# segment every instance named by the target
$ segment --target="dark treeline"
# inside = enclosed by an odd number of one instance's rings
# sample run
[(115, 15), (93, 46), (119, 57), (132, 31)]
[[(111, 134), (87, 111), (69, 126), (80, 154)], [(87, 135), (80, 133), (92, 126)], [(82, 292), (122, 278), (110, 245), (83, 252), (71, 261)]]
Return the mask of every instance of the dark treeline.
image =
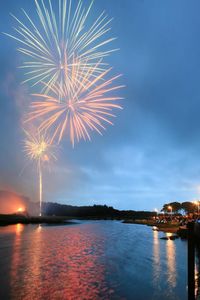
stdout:
[(185, 202), (181, 202), (183, 203), (178, 202), (174, 202), (168, 203), (163, 205), (162, 211), (166, 213), (169, 213), (171, 211), (170, 207), (172, 208), (172, 212), (175, 213), (181, 213), (183, 212), (187, 214), (189, 213), (193, 213), (198, 211), (198, 207), (199, 203), (197, 201), (196, 203), (187, 201)]
[(77, 206), (65, 205), (54, 203), (44, 203), (43, 206), (43, 211), (45, 215), (50, 216), (65, 216), (69, 217), (92, 218), (99, 218), (132, 219), (143, 219), (150, 218), (156, 215), (156, 212), (140, 211), (124, 210), (122, 211), (115, 209), (112, 207), (105, 205), (83, 206), (79, 207)]

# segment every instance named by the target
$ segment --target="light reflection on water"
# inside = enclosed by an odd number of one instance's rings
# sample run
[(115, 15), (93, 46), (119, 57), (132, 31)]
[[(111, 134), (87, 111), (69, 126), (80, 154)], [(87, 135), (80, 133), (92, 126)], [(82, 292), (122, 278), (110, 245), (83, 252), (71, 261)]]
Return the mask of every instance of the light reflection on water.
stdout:
[(176, 252), (175, 245), (174, 241), (169, 239), (169, 240), (166, 241), (166, 257), (167, 263), (168, 275), (168, 279), (167, 279), (170, 285), (174, 288), (176, 287), (177, 274), (176, 273)]
[(197, 256), (196, 254), (195, 265), (195, 271), (194, 269), (195, 273), (195, 295), (198, 300), (200, 297), (200, 244), (197, 244), (196, 250)]
[(159, 241), (160, 243), (159, 235), (158, 231), (153, 231), (153, 276), (154, 284), (156, 287), (159, 282), (159, 279), (161, 271), (160, 266), (160, 248)]
[[(18, 278), (18, 266), (20, 265), (21, 261), (21, 254), (20, 256), (21, 248), (21, 235), (24, 229), (24, 226), (26, 226), (21, 224), (17, 224), (13, 226), (12, 227), (15, 234), (14, 236), (13, 247), (13, 253), (11, 261), (11, 271), (10, 269), (11, 277), (10, 275), (11, 283), (11, 287), (14, 287), (15, 285), (15, 279)], [(9, 226), (8, 229), (11, 229), (11, 226)]]
[[(169, 299), (176, 299), (176, 295), (174, 294), (174, 290), (176, 286), (177, 282), (176, 256), (176, 249), (175, 242), (172, 240), (160, 240), (160, 233), (157, 231), (153, 231), (153, 278), (155, 291), (154, 293), (154, 297), (158, 297), (159, 293), (163, 290), (163, 296)], [(161, 280), (160, 279), (162, 276), (164, 272), (166, 274), (165, 279), (167, 285), (165, 289), (163, 289), (163, 285)], [(165, 251), (166, 259), (166, 265), (163, 269), (163, 265), (161, 265), (161, 260), (164, 253)], [(173, 234), (170, 233), (166, 233), (166, 236), (169, 237)], [(161, 249), (164, 247), (165, 245), (165, 249)], [(186, 265), (186, 260), (185, 263)]]
[[(22, 252), (23, 239), (16, 238), (19, 247), (14, 243), (13, 259), (11, 265), (11, 293), (12, 299), (48, 299), (49, 294), (54, 299), (74, 299), (77, 295), (81, 300), (82, 295), (86, 295), (88, 299), (98, 299), (102, 292), (108, 292), (104, 282), (104, 266), (99, 263), (97, 258), (102, 255), (102, 244), (97, 247), (98, 242), (95, 234), (85, 232), (84, 237), (78, 227), (71, 227), (71, 231), (66, 233), (62, 229), (59, 233), (59, 227), (54, 231), (51, 230), (47, 231), (47, 228), (37, 227), (37, 229), (29, 232), (29, 248), (24, 244), (26, 251), (26, 257)], [(20, 267), (23, 265), (23, 273)], [(16, 276), (16, 270), (18, 270), (18, 276)], [(19, 257), (24, 261), (20, 261)]]
[(31, 226), (17, 225), (0, 228), (0, 278), (4, 278), (4, 285), (0, 285), (0, 299), (21, 299), (25, 300), (62, 299), (134, 299), (138, 300), (149, 299), (167, 299), (171, 300), (175, 299), (186, 300), (186, 243), (179, 240), (159, 240), (163, 233), (152, 231), (150, 227), (127, 224), (113, 221), (101, 221), (99, 222), (83, 222), (82, 224), (66, 226)]

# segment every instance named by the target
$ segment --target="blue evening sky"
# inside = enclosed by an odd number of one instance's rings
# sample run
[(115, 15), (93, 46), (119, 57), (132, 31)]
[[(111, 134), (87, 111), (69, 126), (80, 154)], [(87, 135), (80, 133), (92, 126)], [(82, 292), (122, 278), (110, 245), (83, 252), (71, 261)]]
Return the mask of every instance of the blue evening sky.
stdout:
[[(75, 146), (74, 151), (67, 141), (62, 142), (58, 162), (52, 167), (51, 174), (46, 170), (44, 176), (44, 200), (76, 205), (106, 204), (121, 209), (141, 209), (148, 210), (162, 207), (163, 203), (174, 201), (185, 201), (200, 197), (200, 35), (200, 0), (174, 0), (95, 0), (91, 15), (95, 19), (101, 11), (105, 9), (110, 17), (114, 17), (112, 24), (112, 35), (119, 38), (113, 43), (113, 47), (120, 48), (119, 52), (114, 53), (108, 60), (114, 67), (115, 72), (124, 73), (121, 82), (127, 86), (122, 92), (125, 98), (123, 102), (124, 111), (118, 111), (114, 126), (109, 126), (103, 136), (93, 133), (91, 142), (81, 142)], [(21, 117), (27, 108), (30, 98), (31, 88), (27, 85), (22, 85), (23, 73), (17, 68), (22, 58), (20, 54), (16, 52), (17, 42), (1, 34), (0, 45), (0, 141), (0, 190), (11, 190), (30, 197), (33, 201), (37, 201), (37, 177), (34, 165), (30, 165), (20, 174), (26, 163), (23, 151), (23, 134), (21, 128)], [(8, 13), (11, 12), (23, 20), (23, 15), (19, 8), (24, 8), (34, 20), (36, 16), (33, 0), (2, 0), (0, 14), (0, 31), (12, 33), (15, 23)], [(82, 0), (87, 4), (89, 0)], [(57, 4), (56, 0), (51, 1)]]

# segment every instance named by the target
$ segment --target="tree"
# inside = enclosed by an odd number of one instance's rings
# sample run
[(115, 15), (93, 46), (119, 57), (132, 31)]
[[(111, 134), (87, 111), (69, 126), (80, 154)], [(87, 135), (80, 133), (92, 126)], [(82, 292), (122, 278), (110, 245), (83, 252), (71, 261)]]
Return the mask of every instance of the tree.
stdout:
[(196, 208), (194, 203), (187, 201), (185, 203), (184, 201), (181, 205), (181, 207), (185, 212), (186, 213), (193, 213), (194, 212)]
[(172, 203), (167, 203), (163, 205), (163, 207), (161, 211), (164, 211), (166, 213), (171, 212), (171, 209), (169, 209), (169, 205), (172, 209), (172, 212), (177, 213), (182, 209), (181, 203), (177, 202), (170, 202)]
[(195, 211), (195, 207), (196, 208), (194, 203), (189, 201), (185, 201), (187, 202), (183, 202), (181, 205), (181, 207), (185, 212), (186, 214), (191, 213), (193, 213)]
[(172, 212), (178, 213), (181, 208), (182, 208), (181, 203), (177, 202), (170, 202), (172, 203), (167, 203), (163, 205), (163, 207), (161, 211), (163, 211), (167, 213), (167, 212), (171, 212), (170, 208), (169, 210), (169, 205), (172, 209)]
[(166, 213), (169, 211), (168, 206), (171, 204), (168, 203), (166, 204), (164, 204), (162, 209), (160, 210)]
[(181, 209), (182, 208), (181, 203), (177, 202), (173, 202), (169, 204), (172, 208), (172, 211), (176, 213), (178, 213)]

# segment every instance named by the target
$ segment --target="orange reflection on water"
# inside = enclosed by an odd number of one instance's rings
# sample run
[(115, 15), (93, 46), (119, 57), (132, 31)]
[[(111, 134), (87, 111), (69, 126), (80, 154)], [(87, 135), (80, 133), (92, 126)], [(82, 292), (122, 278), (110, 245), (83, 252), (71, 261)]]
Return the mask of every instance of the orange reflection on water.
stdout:
[(16, 230), (14, 231), (16, 231), (16, 235), (20, 235), (23, 231), (24, 229), (24, 225), (19, 223), (14, 226), (16, 226)]
[(15, 225), (4, 226), (6, 227), (1, 228), (1, 233), (6, 234), (11, 234), (15, 236), (16, 235), (20, 235), (23, 231), (25, 227), (25, 225), (19, 223)]
[(195, 267), (194, 271), (195, 275), (195, 297), (199, 296), (198, 295), (198, 269), (196, 261), (195, 263)]
[[(102, 295), (113, 293), (106, 288), (105, 277), (105, 268), (104, 264), (100, 259), (103, 253), (103, 241), (96, 236), (89, 225), (84, 225), (84, 231), (77, 227), (68, 227), (62, 228), (56, 227), (52, 230), (47, 227), (36, 228), (35, 230), (31, 230), (28, 236), (28, 240), (23, 240), (23, 252), (23, 260), (20, 254), (20, 247), (16, 249), (16, 244), (14, 244), (11, 276), (13, 280), (12, 285), (13, 289), (12, 294), (12, 299), (21, 299), (25, 300), (34, 299), (49, 299), (50, 294), (52, 299), (102, 299)], [(17, 277), (13, 270), (23, 269), (21, 276)], [(16, 288), (20, 281), (21, 289)]]
[(14, 267), (20, 265), (21, 259), (21, 243), (22, 239), (21, 235), (24, 229), (24, 227), (25, 225), (19, 223), (19, 224), (14, 225), (12, 226), (8, 226), (8, 230), (9, 228), (11, 230), (13, 234), (15, 234), (13, 247), (14, 249), (11, 264), (11, 286), (14, 286), (15, 284), (15, 279), (18, 278), (19, 272), (18, 268)]

